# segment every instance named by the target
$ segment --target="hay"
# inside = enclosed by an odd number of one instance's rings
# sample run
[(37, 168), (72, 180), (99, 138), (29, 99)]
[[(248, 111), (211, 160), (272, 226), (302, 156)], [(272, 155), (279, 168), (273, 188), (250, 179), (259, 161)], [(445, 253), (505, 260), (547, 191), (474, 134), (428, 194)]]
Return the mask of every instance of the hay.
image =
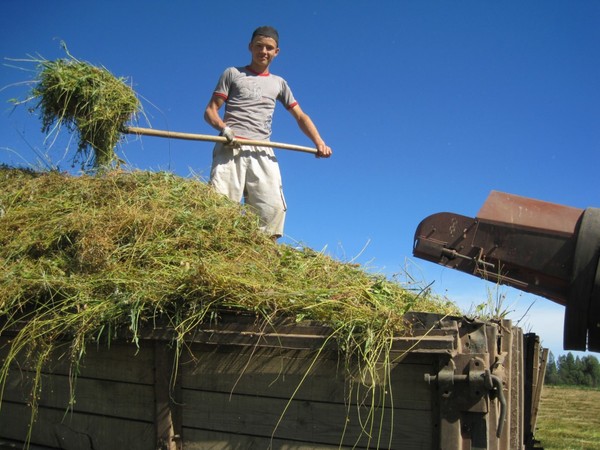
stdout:
[(107, 70), (76, 59), (69, 54), (68, 58), (51, 61), (43, 59), (38, 60), (39, 72), (37, 83), (32, 91), (32, 97), (38, 100), (37, 108), (41, 111), (42, 132), (50, 134), (64, 125), (70, 131), (78, 134), (79, 139), (75, 162), (81, 162), (83, 168), (99, 168), (111, 165), (116, 159), (115, 148), (121, 137), (122, 130), (126, 124), (140, 110), (140, 104), (132, 88), (127, 84), (125, 78), (116, 78)]
[(37, 370), (31, 396), (33, 422), (41, 386), (41, 370), (58, 348), (63, 355), (69, 355), (74, 375), (88, 344), (106, 345), (118, 335), (137, 341), (143, 328), (152, 328), (155, 321), (171, 324), (174, 348), (183, 349), (185, 340), (202, 323), (218, 320), (223, 311), (250, 313), (272, 326), (280, 316), (299, 321), (315, 320), (329, 327), (347, 361), (358, 362), (360, 376), (373, 388), (380, 373), (379, 386), (389, 383), (388, 370), (379, 371), (381, 361), (388, 365), (392, 337), (406, 331), (403, 316), (408, 310), (446, 314), (459, 312), (453, 304), (407, 288), (382, 276), (370, 274), (359, 266), (338, 261), (323, 253), (276, 244), (259, 229), (256, 215), (212, 191), (204, 182), (163, 173), (109, 171), (100, 175), (75, 177), (55, 172), (44, 173), (0, 167), (0, 336), (12, 332), (7, 356), (0, 368), (0, 400), (12, 363), (22, 356)]
[(274, 314), (287, 315), (299, 320), (317, 320), (353, 335), (390, 335), (402, 329), (402, 317), (407, 310), (442, 312), (456, 311), (454, 306), (403, 288), (400, 284), (369, 273), (356, 265), (339, 262), (322, 253), (275, 244), (259, 230), (256, 216), (213, 192), (204, 182), (163, 173), (135, 172), (110, 172), (102, 176), (73, 177), (55, 172), (42, 173), (0, 167), (0, 206), (4, 211), (0, 224), (0, 263), (3, 269), (0, 280), (0, 312), (5, 318), (16, 317), (19, 311), (33, 311), (29, 319), (52, 326), (46, 343), (65, 335), (74, 337), (78, 345), (124, 323), (134, 331), (160, 314), (167, 315), (182, 337), (192, 328), (184, 324), (198, 324), (212, 311), (222, 308), (250, 311), (268, 317)]

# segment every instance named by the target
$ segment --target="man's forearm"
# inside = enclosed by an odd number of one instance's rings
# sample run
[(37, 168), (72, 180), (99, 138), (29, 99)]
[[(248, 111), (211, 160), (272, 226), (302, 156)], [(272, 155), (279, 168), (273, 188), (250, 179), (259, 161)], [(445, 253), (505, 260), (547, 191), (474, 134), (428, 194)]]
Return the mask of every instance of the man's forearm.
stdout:
[(204, 114), (204, 118), (207, 123), (220, 132), (227, 126), (220, 116), (219, 111), (224, 102), (221, 98), (217, 96), (213, 96), (206, 108)]
[(298, 121), (298, 124), (302, 132), (317, 146), (324, 144), (324, 142), (319, 133), (316, 127), (308, 115), (304, 114)]
[(205, 121), (215, 129), (221, 132), (226, 125), (219, 115), (218, 112), (215, 112), (209, 109), (207, 109), (204, 114), (204, 117)]

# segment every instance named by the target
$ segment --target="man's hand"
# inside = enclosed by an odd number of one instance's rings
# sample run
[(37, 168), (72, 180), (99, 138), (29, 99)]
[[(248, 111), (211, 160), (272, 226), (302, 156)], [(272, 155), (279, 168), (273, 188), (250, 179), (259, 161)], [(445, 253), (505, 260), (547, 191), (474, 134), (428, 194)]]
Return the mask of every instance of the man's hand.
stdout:
[(236, 147), (240, 146), (239, 145), (239, 144), (235, 137), (235, 135), (232, 129), (228, 126), (224, 127), (220, 135), (224, 137), (228, 140), (227, 141), (226, 145)]
[(328, 158), (332, 155), (332, 151), (331, 148), (324, 143), (320, 143), (322, 144), (317, 145), (317, 152), (315, 156), (318, 158)]

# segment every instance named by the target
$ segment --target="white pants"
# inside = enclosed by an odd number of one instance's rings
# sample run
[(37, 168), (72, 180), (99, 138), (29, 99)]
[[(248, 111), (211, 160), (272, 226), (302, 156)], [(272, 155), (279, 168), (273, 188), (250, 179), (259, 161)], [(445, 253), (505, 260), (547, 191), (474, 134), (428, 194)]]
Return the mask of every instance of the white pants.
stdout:
[(260, 228), (270, 235), (279, 237), (283, 235), (285, 216), (287, 208), (283, 194), (281, 176), (277, 160), (272, 149), (268, 147), (248, 146), (242, 145), (239, 149), (217, 143), (213, 151), (213, 160), (210, 177), (210, 185), (218, 192), (225, 195), (233, 201), (240, 202), (243, 198), (245, 203), (253, 208), (260, 218)]

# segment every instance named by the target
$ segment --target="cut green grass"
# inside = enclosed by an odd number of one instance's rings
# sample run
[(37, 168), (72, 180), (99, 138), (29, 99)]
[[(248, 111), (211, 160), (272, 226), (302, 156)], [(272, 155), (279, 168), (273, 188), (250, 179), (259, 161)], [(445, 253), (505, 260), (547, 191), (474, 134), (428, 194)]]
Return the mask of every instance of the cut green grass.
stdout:
[[(172, 325), (179, 345), (196, 326), (209, 318), (214, 320), (222, 310), (249, 312), (269, 321), (278, 315), (299, 320), (316, 320), (336, 331), (335, 337), (343, 351), (366, 362), (360, 365), (368, 369), (384, 354), (392, 337), (405, 331), (404, 315), (408, 310), (458, 314), (456, 306), (425, 293), (408, 289), (396, 282), (306, 248), (297, 249), (273, 243), (258, 227), (258, 219), (253, 213), (215, 193), (202, 181), (161, 173), (111, 171), (102, 175), (74, 177), (54, 172), (41, 173), (0, 167), (0, 204), (5, 213), (0, 220), (0, 314), (6, 328), (17, 325), (20, 330), (12, 345), (15, 352), (28, 351), (34, 359), (49, 354), (48, 349), (68, 339), (74, 361), (85, 352), (86, 342), (109, 340), (116, 329), (128, 328), (135, 341), (140, 327), (149, 326), (159, 317)], [(4, 374), (10, 362), (4, 361)]]
[(542, 393), (540, 408), (536, 428), (535, 436), (545, 450), (600, 450), (600, 390), (591, 390), (566, 387), (544, 386)]

